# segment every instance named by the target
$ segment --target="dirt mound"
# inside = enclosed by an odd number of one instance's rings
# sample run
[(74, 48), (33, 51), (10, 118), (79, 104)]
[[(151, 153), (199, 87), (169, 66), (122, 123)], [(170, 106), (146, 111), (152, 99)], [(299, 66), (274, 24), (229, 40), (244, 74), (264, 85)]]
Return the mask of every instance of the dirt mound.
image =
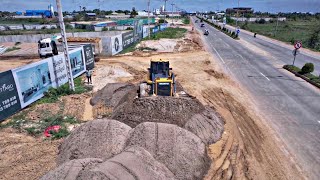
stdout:
[(170, 124), (156, 123), (147, 122), (145, 123), (139, 124), (136, 128), (131, 131), (131, 135), (127, 143), (128, 146), (132, 146), (134, 145), (142, 147), (152, 154), (153, 157), (160, 162), (166, 165), (175, 176), (176, 178), (181, 179), (198, 179), (202, 178), (209, 168), (210, 162), (206, 152), (206, 147), (204, 143), (202, 143), (201, 139), (192, 133), (175, 125)]
[(221, 137), (224, 130), (224, 122), (221, 116), (210, 108), (211, 107), (205, 107), (205, 111), (201, 112), (203, 113), (196, 114), (185, 124), (184, 128), (197, 135), (202, 141), (208, 145), (217, 142)]
[[(103, 88), (104, 89), (99, 90), (90, 101), (91, 105), (95, 106), (96, 105), (100, 103), (104, 104), (107, 108), (111, 108), (112, 109), (122, 102), (122, 98), (128, 94), (131, 91), (135, 89), (135, 87), (133, 84), (125, 83), (111, 83), (107, 85)], [(133, 92), (136, 93), (136, 91)]]
[(93, 166), (98, 163), (102, 163), (103, 162), (102, 159), (91, 158), (87, 158), (85, 159), (78, 159), (69, 161), (61, 165), (55, 169), (49, 172), (40, 179), (41, 180), (54, 180), (61, 179), (76, 180), (80, 172), (84, 170), (86, 168), (90, 166)]
[(175, 179), (174, 174), (169, 170), (165, 166), (154, 159), (151, 154), (144, 149), (140, 147), (134, 146), (136, 147), (131, 147), (125, 151), (120, 154), (93, 168), (89, 170), (82, 171), (77, 179), (89, 180), (87, 179), (124, 179), (128, 180), (141, 179), (156, 179), (160, 180), (161, 179), (165, 180), (170, 179)]
[(186, 123), (194, 114), (201, 113), (204, 109), (204, 107), (198, 100), (190, 98), (163, 97), (162, 97), (149, 97), (145, 98), (129, 99), (113, 110), (112, 119), (118, 120), (132, 127), (134, 127), (143, 122), (158, 122), (162, 123), (175, 124), (181, 127), (183, 127)]
[(103, 119), (99, 120), (95, 120), (87, 123), (79, 127), (72, 132), (64, 141), (59, 148), (59, 154), (57, 159), (57, 163), (61, 164), (68, 161), (73, 159), (92, 158), (96, 158), (107, 159), (119, 153), (124, 149), (128, 134), (131, 128), (129, 126), (114, 120)]

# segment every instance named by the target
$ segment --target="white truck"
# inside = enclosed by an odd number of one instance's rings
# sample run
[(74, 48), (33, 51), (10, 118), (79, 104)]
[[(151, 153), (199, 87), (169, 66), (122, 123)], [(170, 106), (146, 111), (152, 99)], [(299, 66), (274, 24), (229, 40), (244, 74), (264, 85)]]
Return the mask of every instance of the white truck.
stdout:
[[(45, 58), (53, 56), (63, 52), (63, 47), (61, 41), (61, 36), (53, 36), (52, 38), (48, 38), (42, 39), (38, 41), (38, 53), (40, 57), (41, 58)], [(71, 48), (76, 46), (80, 46), (88, 44), (91, 44), (92, 46), (94, 55), (98, 54), (101, 52), (100, 47), (102, 47), (101, 43), (101, 39), (97, 38), (68, 38), (68, 47)]]

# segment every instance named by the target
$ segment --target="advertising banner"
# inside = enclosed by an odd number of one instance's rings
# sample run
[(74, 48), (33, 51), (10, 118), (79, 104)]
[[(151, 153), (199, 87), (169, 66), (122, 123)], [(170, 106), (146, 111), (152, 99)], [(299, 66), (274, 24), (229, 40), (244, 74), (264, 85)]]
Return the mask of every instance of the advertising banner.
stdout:
[(21, 107), (17, 89), (14, 79), (14, 78), (11, 71), (8, 71), (0, 73), (0, 121), (1, 121), (13, 114), (21, 109)]
[(61, 55), (54, 56), (48, 59), (51, 59), (53, 67), (53, 71), (54, 75), (52, 79), (53, 83), (53, 87), (57, 88), (58, 87), (68, 82), (67, 71), (65, 63), (65, 59), (64, 54), (59, 54)]
[(149, 37), (148, 36), (149, 30), (148, 26), (143, 26), (143, 38)]
[(152, 30), (153, 33), (157, 33), (159, 31), (159, 27), (157, 26), (155, 26)]
[(168, 25), (169, 24), (161, 24), (160, 27), (160, 31), (162, 31), (166, 29)]
[(53, 78), (54, 74), (53, 71), (52, 62), (48, 59), (46, 59), (41, 61), (27, 65), (23, 67), (12, 70), (13, 77), (14, 77), (21, 105), (21, 109), (27, 106), (37, 100), (43, 97), (43, 93), (47, 91), (49, 88), (53, 86)]
[(88, 70), (90, 70), (94, 68), (94, 59), (93, 48), (91, 44), (88, 44), (83, 46), (85, 61), (87, 71)]
[(122, 36), (121, 34), (116, 36), (111, 37), (112, 49), (112, 55), (113, 55), (117, 54), (123, 50), (122, 40)]
[(75, 78), (79, 76), (86, 71), (85, 67), (85, 63), (84, 61), (82, 47), (80, 48), (75, 49), (71, 51), (70, 52), (70, 61), (72, 74), (73, 78)]
[(122, 39), (123, 49), (127, 48), (128, 47), (132, 44), (134, 43), (134, 32), (132, 31), (128, 32), (122, 34)]

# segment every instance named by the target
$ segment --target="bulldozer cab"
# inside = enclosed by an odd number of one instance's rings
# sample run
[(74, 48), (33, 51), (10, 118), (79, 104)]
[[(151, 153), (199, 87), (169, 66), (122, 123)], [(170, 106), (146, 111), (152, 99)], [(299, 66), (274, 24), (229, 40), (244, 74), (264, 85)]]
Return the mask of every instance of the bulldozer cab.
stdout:
[[(147, 84), (141, 84), (139, 88), (140, 89), (139, 91), (140, 97), (146, 96), (146, 94), (160, 96), (173, 96), (175, 93), (175, 77), (173, 73), (171, 72), (172, 68), (170, 68), (169, 61), (159, 59), (161, 60), (151, 60), (150, 64), (150, 68), (148, 68)], [(149, 88), (148, 93), (147, 92), (147, 88), (148, 90)]]
[(166, 78), (170, 77), (170, 70), (172, 70), (173, 69), (169, 68), (169, 61), (164, 61), (160, 59), (161, 60), (152, 60), (150, 65), (149, 72), (150, 77), (148, 78), (153, 81), (154, 81), (155, 78)]

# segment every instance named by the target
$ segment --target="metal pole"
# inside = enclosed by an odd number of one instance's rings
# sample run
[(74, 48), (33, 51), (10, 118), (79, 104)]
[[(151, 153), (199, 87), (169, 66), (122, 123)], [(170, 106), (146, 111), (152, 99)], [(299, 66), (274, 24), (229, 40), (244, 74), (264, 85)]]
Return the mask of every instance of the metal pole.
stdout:
[(75, 91), (74, 83), (72, 75), (71, 65), (70, 61), (70, 57), (69, 55), (67, 42), (65, 28), (62, 11), (61, 0), (56, 0), (58, 15), (60, 28), (61, 30), (62, 42), (64, 50), (65, 62), (66, 67), (67, 71), (67, 74), (69, 85), (70, 90)]
[(150, 40), (150, 0), (148, 0), (148, 37)]
[(274, 36), (276, 36), (277, 31), (278, 27), (279, 19), (279, 12), (278, 14), (277, 21), (276, 28)]
[(171, 6), (172, 4), (172, 25), (174, 23), (173, 20), (173, 6), (176, 5), (172, 3)]
[(294, 65), (297, 53), (297, 49), (294, 50), (294, 54), (293, 67)]
[(238, 5), (237, 14), (236, 23), (236, 27), (238, 27), (238, 23), (239, 13), (239, 0), (238, 1)]

